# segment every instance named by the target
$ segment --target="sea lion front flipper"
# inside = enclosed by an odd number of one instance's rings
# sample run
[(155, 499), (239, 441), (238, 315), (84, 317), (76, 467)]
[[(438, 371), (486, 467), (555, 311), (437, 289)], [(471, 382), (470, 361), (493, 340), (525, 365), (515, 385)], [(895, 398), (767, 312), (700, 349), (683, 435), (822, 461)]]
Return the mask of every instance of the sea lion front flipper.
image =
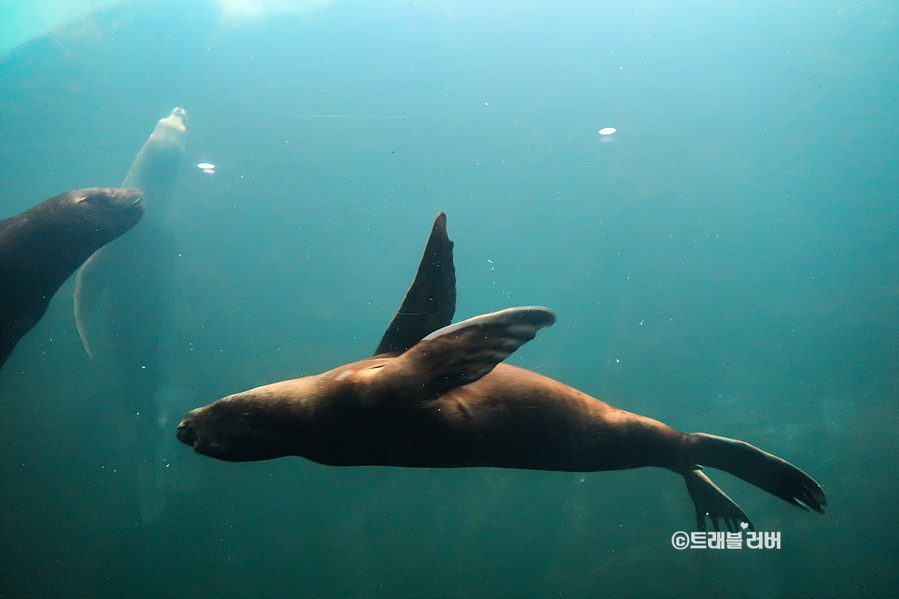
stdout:
[(455, 281), (455, 272), (453, 260), (453, 242), (448, 239), (445, 213), (441, 212), (436, 218), (415, 278), (405, 297), (404, 301), (385, 332), (374, 355), (405, 352), (417, 343), (426, 335), (449, 324), (454, 314), (456, 298)]
[[(97, 329), (102, 327), (97, 313), (101, 310), (100, 306), (105, 298), (105, 284), (98, 281), (102, 267), (102, 259), (93, 259), (102, 252), (102, 248), (86, 261), (76, 273), (73, 297), (74, 301), (73, 309), (76, 327), (83, 346), (89, 357), (93, 359), (98, 337)], [(88, 293), (86, 289), (91, 289), (92, 293)]]
[(485, 375), (522, 345), (534, 338), (539, 329), (552, 325), (555, 321), (555, 314), (547, 308), (536, 306), (512, 308), (472, 318), (435, 331), (383, 368), (380, 377), (391, 384), (396, 395), (396, 389), (405, 389), (417, 399), (428, 399), (454, 388), (474, 382)]

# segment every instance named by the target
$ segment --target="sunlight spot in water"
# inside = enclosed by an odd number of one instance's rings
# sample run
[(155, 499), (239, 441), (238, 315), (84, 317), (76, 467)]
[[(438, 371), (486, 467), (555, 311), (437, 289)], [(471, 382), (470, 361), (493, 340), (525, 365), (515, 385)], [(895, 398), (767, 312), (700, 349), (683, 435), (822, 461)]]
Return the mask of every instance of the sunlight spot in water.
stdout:
[(614, 128), (609, 127), (599, 130), (599, 134), (602, 135), (606, 136), (614, 134), (617, 130)]

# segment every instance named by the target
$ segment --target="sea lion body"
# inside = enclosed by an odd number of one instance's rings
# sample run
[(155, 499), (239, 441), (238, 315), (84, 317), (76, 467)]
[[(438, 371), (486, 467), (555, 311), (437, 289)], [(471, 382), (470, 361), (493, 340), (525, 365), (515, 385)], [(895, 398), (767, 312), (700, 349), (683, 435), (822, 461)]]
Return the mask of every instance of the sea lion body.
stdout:
[(82, 263), (101, 247), (120, 236), (136, 224), (143, 214), (142, 193), (136, 189), (90, 188), (63, 193), (15, 216), (0, 221), (0, 367), (5, 362), (17, 341), (35, 325), (45, 312), (50, 300), (58, 289)]
[(744, 512), (702, 472), (702, 465), (725, 470), (792, 504), (823, 513), (826, 497), (818, 484), (794, 465), (744, 442), (701, 433), (685, 434), (653, 419), (620, 410), (564, 384), (534, 372), (502, 363), (506, 358), (556, 320), (550, 309), (535, 306), (511, 308), (449, 325), (455, 306), (455, 274), (452, 262), (452, 242), (447, 239), (443, 213), (436, 220), (414, 283), (372, 357), (313, 376), (271, 384), (230, 396), (189, 412), (178, 426), (177, 437), (200, 454), (231, 462), (262, 460), (294, 455), (332, 466), (393, 466), (434, 468), (489, 467), (588, 472), (650, 467), (666, 468), (683, 476), (696, 509), (697, 527), (704, 531), (708, 517), (717, 531), (719, 519), (732, 531), (753, 526)]
[(91, 256), (77, 273), (74, 294), (74, 310), (75, 320), (83, 346), (90, 357), (99, 354), (113, 363), (116, 370), (127, 379), (142, 378), (147, 389), (154, 385), (148, 370), (156, 374), (160, 328), (167, 317), (165, 301), (177, 255), (177, 244), (171, 225), (174, 208), (171, 201), (183, 160), (186, 130), (186, 112), (181, 108), (175, 108), (170, 115), (160, 120), (136, 156), (123, 182), (122, 187), (136, 187), (142, 189), (147, 205), (147, 214), (140, 226)]
[[(411, 464), (429, 467), (495, 467), (578, 472), (606, 471), (651, 466), (680, 470), (674, 456), (680, 449), (683, 435), (660, 422), (618, 409), (558, 381), (525, 369), (501, 363), (477, 381), (452, 390), (421, 408), (438, 422), (433, 435), (420, 436), (418, 447), (410, 447), (408, 453), (412, 456), (421, 453), (422, 459), (409, 458)], [(437, 445), (429, 454), (425, 447)], [(652, 447), (652, 452), (639, 450)]]
[[(404, 400), (410, 390), (391, 391), (391, 382), (378, 380), (378, 373), (398, 358), (377, 357), (345, 365), (319, 375), (275, 383), (233, 395), (188, 414), (180, 436), (184, 442), (190, 441), (199, 453), (229, 461), (259, 460), (293, 455), (331, 466), (488, 467), (587, 472), (654, 466), (680, 471), (677, 455), (683, 451), (684, 435), (657, 421), (620, 410), (564, 384), (534, 372), (502, 363), (481, 378), (431, 399)], [(186, 438), (185, 427), (202, 418), (204, 430), (193, 428), (194, 439)]]
[(146, 200), (146, 215), (138, 226), (91, 257), (77, 273), (74, 294), (74, 315), (80, 338), (87, 353), (105, 373), (105, 379), (115, 396), (126, 399), (110, 409), (117, 410), (120, 434), (129, 444), (141, 446), (145, 452), (135, 464), (139, 484), (141, 520), (148, 523), (157, 521), (165, 508), (167, 487), (166, 459), (161, 454), (166, 446), (161, 440), (160, 423), (165, 422), (181, 394), (190, 393), (174, 380), (179, 343), (174, 304), (179, 294), (177, 273), (178, 247), (176, 197), (175, 188), (183, 165), (186, 136), (186, 111), (176, 107), (169, 115), (158, 121), (131, 164), (122, 185), (141, 187)]

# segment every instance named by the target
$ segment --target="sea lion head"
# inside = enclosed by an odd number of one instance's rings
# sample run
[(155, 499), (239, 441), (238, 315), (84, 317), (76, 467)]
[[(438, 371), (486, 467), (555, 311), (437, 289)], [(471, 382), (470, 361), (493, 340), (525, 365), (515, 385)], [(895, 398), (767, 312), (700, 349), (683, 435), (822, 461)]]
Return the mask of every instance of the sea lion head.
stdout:
[(16, 248), (15, 252), (8, 252), (4, 266), (20, 269), (24, 272), (39, 273), (32, 276), (31, 283), (52, 287), (51, 295), (65, 279), (95, 251), (122, 235), (137, 223), (143, 215), (143, 193), (138, 189), (88, 188), (66, 192), (43, 202), (22, 213), (4, 221), (8, 245)]
[(72, 191), (57, 196), (58, 208), (67, 212), (70, 217), (66, 219), (70, 232), (86, 236), (106, 238), (104, 243), (121, 235), (135, 225), (144, 213), (143, 193), (137, 189), (89, 188)]
[(296, 422), (296, 410), (287, 399), (268, 393), (266, 387), (228, 396), (204, 407), (192, 410), (183, 419), (177, 429), (177, 438), (200, 454), (226, 461), (238, 462), (264, 460), (296, 454), (297, 445), (300, 441), (296, 430), (288, 431), (290, 421)]

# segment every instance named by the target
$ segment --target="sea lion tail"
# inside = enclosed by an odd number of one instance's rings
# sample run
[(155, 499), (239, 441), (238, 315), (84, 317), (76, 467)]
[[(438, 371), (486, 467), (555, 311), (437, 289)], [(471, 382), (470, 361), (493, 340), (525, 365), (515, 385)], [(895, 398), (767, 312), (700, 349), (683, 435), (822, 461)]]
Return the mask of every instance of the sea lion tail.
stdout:
[[(701, 433), (688, 435), (690, 445), (688, 455), (693, 463), (725, 471), (746, 481), (802, 509), (810, 509), (823, 514), (828, 501), (820, 485), (800, 469), (786, 461), (742, 441)], [(689, 488), (691, 484), (689, 478), (687, 482)]]

